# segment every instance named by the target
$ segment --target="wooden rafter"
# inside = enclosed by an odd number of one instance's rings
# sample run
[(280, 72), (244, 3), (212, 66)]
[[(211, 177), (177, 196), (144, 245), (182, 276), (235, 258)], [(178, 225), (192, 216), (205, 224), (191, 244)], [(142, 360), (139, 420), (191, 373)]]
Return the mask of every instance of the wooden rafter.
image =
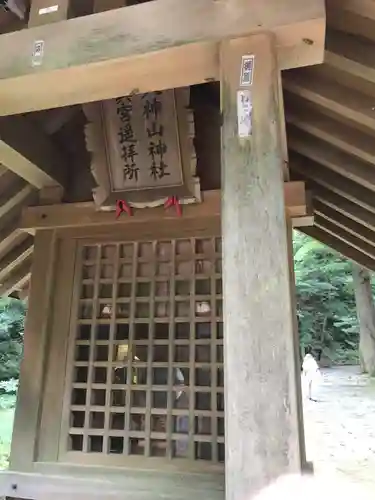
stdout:
[(33, 200), (37, 200), (37, 193), (36, 189), (22, 179), (16, 176), (16, 175), (9, 171), (7, 174), (6, 184), (3, 179), (2, 185), (6, 186), (0, 193), (0, 219), (16, 207), (20, 207)]
[(375, 214), (348, 200), (334, 193), (324, 189), (320, 187), (314, 190), (314, 198), (336, 212), (337, 216), (341, 214), (345, 217), (349, 218), (355, 222), (362, 224), (362, 225), (375, 231)]
[(32, 254), (33, 250), (33, 242), (34, 238), (31, 236), (27, 236), (0, 260), (0, 282), (4, 280), (10, 273), (26, 259)]
[(7, 295), (18, 289), (23, 287), (30, 277), (31, 271), (31, 266), (32, 258), (31, 256), (22, 262), (20, 266), (16, 267), (0, 284), (0, 296)]
[(0, 252), (3, 253), (7, 248), (13, 244), (15, 240), (19, 237), (20, 232), (19, 231), (19, 216), (15, 216), (11, 219), (8, 219), (7, 222), (2, 221), (0, 232)]
[(314, 162), (295, 153), (290, 156), (290, 167), (293, 172), (298, 173), (298, 178), (305, 181), (310, 180), (309, 184), (312, 188), (317, 185), (325, 188), (349, 200), (370, 211), (375, 213), (375, 201), (373, 193), (365, 188), (338, 174), (322, 166), (318, 163)]
[[(172, 210), (166, 210), (162, 207), (143, 209), (138, 210), (131, 218), (123, 214), (117, 220), (114, 212), (97, 211), (93, 203), (83, 203), (30, 207), (24, 210), (20, 226), (24, 231), (30, 231), (38, 229), (69, 228), (108, 226), (127, 226), (144, 222), (176, 220), (176, 213)], [(203, 203), (183, 206), (183, 220), (195, 219), (201, 217), (220, 217), (221, 211), (221, 192), (217, 190), (203, 192)], [(285, 202), (288, 215), (295, 218), (295, 224), (298, 224), (298, 217), (305, 217), (308, 213), (305, 187), (303, 182), (289, 182), (284, 184)]]
[(344, 152), (371, 164), (375, 166), (375, 145), (373, 137), (350, 126), (346, 123), (339, 122), (331, 117), (319, 112), (316, 106), (309, 105), (304, 101), (286, 93), (285, 100), (287, 109), (285, 118), (288, 125), (292, 125), (297, 128), (313, 136), (326, 142)]
[(345, 229), (339, 227), (335, 224), (317, 216), (314, 221), (314, 227), (320, 229), (334, 237), (340, 240), (347, 245), (361, 252), (371, 258), (374, 258), (375, 254), (373, 246), (366, 243), (362, 241), (352, 234)]
[(319, 200), (315, 200), (314, 207), (317, 225), (319, 225), (320, 218), (326, 219), (329, 222), (347, 231), (356, 237), (362, 240), (366, 243), (374, 246), (374, 254), (375, 252), (375, 232), (362, 224), (355, 221), (354, 220), (339, 213)]
[(330, 26), (347, 32), (374, 40), (375, 40), (375, 8), (374, 3), (370, 0), (327, 0), (327, 21)]
[(337, 119), (347, 121), (359, 129), (364, 131), (375, 130), (375, 115), (372, 109), (374, 104), (373, 98), (353, 89), (340, 86), (335, 82), (321, 76), (317, 68), (309, 68), (302, 70), (297, 70), (286, 73), (283, 79), (284, 88), (290, 93), (298, 96), (322, 108), (323, 112), (333, 113)]
[(319, 228), (315, 227), (311, 227), (307, 228), (302, 228), (301, 231), (306, 234), (314, 238), (329, 247), (335, 250), (345, 257), (359, 264), (372, 271), (375, 271), (375, 259), (368, 256), (347, 244), (335, 236), (332, 235)]
[(59, 185), (65, 188), (67, 177), (67, 163), (64, 159), (64, 155), (41, 128), (26, 117), (22, 116), (0, 117), (0, 162), (13, 172), (25, 180), (33, 186), (40, 189), (47, 186)]
[[(5, 115), (105, 99), (119, 96), (191, 85), (219, 79), (218, 41), (223, 38), (238, 37), (249, 33), (269, 31), (275, 34), (278, 53), (278, 62), (281, 69), (322, 63), (324, 53), (325, 21), (324, 0), (311, 0), (307, 3), (296, 0), (285, 0), (281, 10), (278, 0), (263, 2), (257, 0), (224, 2), (213, 2), (209, 0), (192, 0), (188, 2), (177, 2), (173, 0), (159, 0), (133, 6), (33, 28), (0, 36), (0, 93), (2, 97), (1, 115)], [(35, 40), (42, 40), (44, 44), (43, 58), (36, 66), (31, 60)], [(148, 74), (152, 67), (152, 79)]]
[(346, 33), (333, 30), (328, 30), (326, 40), (325, 64), (336, 75), (345, 74), (346, 78), (349, 79), (353, 87), (366, 93), (372, 94), (371, 86), (375, 81), (375, 68), (373, 62), (373, 44), (369, 41), (350, 35)]
[(375, 168), (373, 168), (366, 162), (351, 156), (347, 153), (340, 150), (323, 140), (310, 135), (292, 126), (288, 130), (288, 142), (290, 149), (316, 162), (330, 170), (349, 179), (370, 190), (375, 192)]

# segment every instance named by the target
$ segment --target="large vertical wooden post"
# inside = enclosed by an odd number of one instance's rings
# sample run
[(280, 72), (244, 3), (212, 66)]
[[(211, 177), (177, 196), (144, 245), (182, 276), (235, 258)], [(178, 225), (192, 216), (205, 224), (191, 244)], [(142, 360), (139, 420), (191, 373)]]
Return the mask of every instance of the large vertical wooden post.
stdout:
[[(226, 483), (226, 500), (248, 500), (261, 488), (283, 473), (300, 471), (302, 460), (299, 410), (294, 328), (295, 322), (288, 251), (288, 240), (283, 193), (283, 157), (280, 136), (278, 101), (278, 71), (273, 38), (266, 34), (223, 42), (221, 50), (221, 82), (223, 119), (222, 136), (222, 209), (225, 352)], [(251, 59), (254, 55), (253, 77), (251, 75)], [(250, 125), (249, 111), (252, 107)]]

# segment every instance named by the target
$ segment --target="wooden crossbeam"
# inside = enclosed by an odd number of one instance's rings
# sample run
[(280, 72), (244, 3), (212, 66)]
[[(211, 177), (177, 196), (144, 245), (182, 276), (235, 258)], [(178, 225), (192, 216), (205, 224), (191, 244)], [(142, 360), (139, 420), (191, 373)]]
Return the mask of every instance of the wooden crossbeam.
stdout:
[(351, 155), (375, 166), (375, 144), (372, 136), (347, 125), (349, 124), (335, 120), (328, 116), (318, 111), (317, 107), (309, 104), (305, 101), (289, 94), (289, 92), (285, 92), (285, 103), (286, 111), (285, 118), (288, 125), (292, 125), (302, 130), (307, 133), (325, 141), (339, 149)]
[(327, 21), (328, 25), (335, 28), (346, 32), (375, 40), (375, 7), (372, 0), (327, 0)]
[(29, 280), (31, 272), (31, 267), (32, 257), (30, 256), (19, 266), (9, 275), (7, 276), (5, 280), (0, 283), (0, 296), (8, 295), (13, 292), (13, 291), (23, 287), (24, 284)]
[[(140, 223), (176, 220), (176, 213), (172, 210), (166, 210), (161, 207), (138, 210), (131, 218), (123, 214), (117, 219), (114, 212), (98, 211), (94, 203), (76, 203), (29, 207), (24, 210), (20, 226), (21, 230), (30, 231), (39, 229), (92, 227), (97, 226), (120, 226), (124, 227)], [(306, 190), (303, 182), (289, 182), (284, 184), (285, 202), (288, 216), (296, 219), (294, 224), (298, 225), (298, 218), (308, 216)], [(203, 202), (195, 205), (183, 205), (183, 215), (182, 220), (196, 219), (202, 217), (220, 217), (221, 211), (221, 192), (217, 190), (203, 192)]]
[(371, 165), (340, 150), (323, 140), (319, 139), (304, 132), (291, 125), (288, 130), (288, 145), (290, 149), (322, 165), (328, 169), (347, 178), (372, 191), (375, 191), (375, 170)]
[(0, 252), (3, 253), (5, 249), (12, 245), (14, 241), (18, 238), (20, 233), (19, 226), (19, 218), (20, 220), (19, 214), (7, 219), (6, 222), (3, 220), (1, 220), (0, 239)]
[(375, 271), (375, 259), (368, 256), (354, 248), (350, 245), (344, 242), (338, 238), (317, 227), (310, 227), (299, 229), (304, 233), (317, 240), (339, 253), (343, 256), (354, 262), (355, 262), (372, 271)]
[(37, 190), (34, 188), (11, 172), (8, 172), (6, 182), (2, 181), (2, 186), (7, 188), (0, 192), (0, 218), (7, 214), (9, 212), (15, 207), (19, 207), (34, 198), (37, 198)]
[(316, 216), (315, 221), (318, 226), (321, 218), (325, 219), (330, 223), (335, 224), (336, 226), (345, 230), (366, 243), (375, 247), (375, 232), (362, 224), (357, 222), (350, 218), (345, 216), (318, 200), (315, 200), (314, 205), (314, 209)]
[(374, 247), (362, 241), (352, 234), (345, 229), (339, 227), (335, 224), (324, 219), (319, 217), (315, 217), (314, 223), (314, 227), (320, 229), (334, 237), (340, 240), (346, 244), (359, 251), (371, 258), (375, 258), (375, 251)]
[(292, 94), (296, 95), (337, 115), (338, 119), (348, 121), (357, 128), (366, 132), (375, 130), (375, 115), (372, 109), (374, 104), (373, 98), (353, 89), (348, 88), (339, 85), (335, 82), (321, 76), (317, 68), (307, 68), (302, 71), (296, 70), (286, 73), (283, 79), (283, 84), (285, 89)]
[(24, 116), (0, 117), (0, 162), (16, 174), (27, 181), (33, 186), (40, 189), (46, 186), (60, 185), (65, 188), (67, 177), (67, 163), (64, 159), (64, 155), (46, 134), (34, 123)]
[(375, 81), (375, 68), (373, 62), (373, 57), (374, 43), (359, 37), (353, 37), (352, 35), (334, 30), (328, 30), (326, 38), (325, 65), (342, 80), (342, 75), (356, 88), (371, 96), (373, 93), (372, 87)]
[(325, 188), (345, 198), (374, 213), (375, 213), (375, 200), (372, 192), (348, 179), (330, 170), (319, 164), (293, 152), (290, 156), (290, 167), (291, 171), (298, 173), (298, 177), (305, 181), (307, 180), (312, 181), (311, 188), (316, 184)]
[[(225, 38), (233, 38), (256, 32), (271, 32), (275, 35), (279, 68), (283, 69), (322, 63), (324, 54), (325, 22), (325, 11), (324, 0), (311, 0), (307, 3), (296, 0), (284, 0), (282, 10), (278, 0), (263, 2), (257, 0), (224, 2), (214, 2), (210, 0), (191, 0), (187, 2), (177, 2), (173, 0), (159, 0), (124, 8), (28, 29), (0, 36), (0, 75), (1, 115), (6, 115), (99, 100), (135, 93), (140, 93), (207, 82), (219, 79), (218, 40)], [(32, 59), (35, 41), (43, 41), (42, 57)]]
[(34, 238), (31, 236), (27, 236), (7, 254), (0, 260), (0, 282), (4, 280), (10, 273), (26, 259), (32, 254), (33, 250), (33, 242)]
[(375, 214), (348, 200), (330, 191), (320, 187), (314, 190), (314, 201), (315, 199), (334, 210), (336, 213), (341, 214), (345, 217), (349, 218), (355, 222), (360, 224), (369, 229), (375, 231)]

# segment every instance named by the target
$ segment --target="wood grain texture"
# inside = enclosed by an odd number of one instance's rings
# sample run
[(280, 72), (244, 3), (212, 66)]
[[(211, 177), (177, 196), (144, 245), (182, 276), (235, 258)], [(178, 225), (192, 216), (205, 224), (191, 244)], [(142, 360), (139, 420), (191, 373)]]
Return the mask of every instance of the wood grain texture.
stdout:
[[(166, 210), (162, 207), (150, 208), (137, 210), (132, 217), (122, 214), (117, 220), (114, 212), (98, 211), (92, 202), (72, 204), (61, 204), (46, 206), (30, 207), (24, 210), (20, 228), (27, 231), (34, 229), (69, 228), (111, 226), (122, 228), (133, 226), (142, 223), (158, 223), (176, 220), (186, 221), (203, 217), (220, 217), (221, 211), (221, 195), (219, 190), (213, 190), (202, 193), (203, 202), (195, 205), (184, 205), (182, 209), (182, 216), (180, 220), (173, 208)], [(297, 225), (298, 218), (307, 215), (307, 198), (304, 183), (298, 181), (283, 184), (286, 210), (290, 217), (295, 217)]]
[(39, 426), (42, 395), (44, 390), (45, 362), (47, 352), (50, 315), (50, 307), (52, 296), (52, 283), (56, 242), (53, 230), (36, 234), (34, 248), (30, 296), (24, 336), (24, 355), (21, 365), (20, 380), (11, 449), (11, 467), (23, 471), (30, 470), (36, 455), (36, 449), (40, 430)]
[(85, 474), (71, 467), (69, 472), (64, 474), (64, 465), (54, 467), (54, 472), (49, 473), (35, 473), (23, 474), (4, 470), (0, 474), (0, 494), (6, 496), (14, 495), (14, 484), (19, 498), (35, 498), (39, 500), (47, 500), (52, 497), (57, 500), (96, 500), (106, 498), (110, 498), (114, 500), (121, 500), (128, 496), (138, 500), (153, 500), (158, 494), (162, 498), (172, 498), (176, 500), (189, 500), (193, 498), (203, 498), (207, 500), (224, 500), (223, 482), (224, 478), (222, 474), (178, 474), (147, 471), (129, 471), (125, 474), (114, 473), (98, 474), (98, 468), (93, 469), (85, 468)]
[(47, 134), (36, 124), (26, 117), (22, 116), (0, 117), (0, 162), (13, 172), (37, 188), (42, 188), (46, 186), (50, 186), (59, 185), (63, 187), (66, 185), (68, 170), (68, 163), (64, 159), (64, 154)]
[[(271, 31), (276, 35), (279, 61), (281, 69), (322, 63), (324, 53), (325, 21), (324, 0), (314, 0), (302, 3), (298, 0), (285, 0), (280, 10), (278, 0), (260, 3), (256, 0), (238, 3), (195, 0), (180, 3), (173, 0), (159, 0), (33, 28), (0, 36), (0, 91), (2, 98), (1, 114), (4, 115), (105, 99), (119, 96), (191, 85), (219, 79), (218, 42), (221, 38), (242, 36), (250, 32)], [(31, 59), (35, 41), (44, 41), (44, 54), (40, 66), (33, 66)]]
[[(295, 314), (291, 298), (293, 292), (290, 279), (287, 232), (283, 191), (282, 167), (283, 159), (280, 135), (277, 84), (278, 70), (273, 38), (264, 34), (246, 39), (223, 42), (221, 56), (222, 111), (223, 115), (222, 140), (222, 211), (224, 307), (225, 375), (226, 399), (226, 500), (250, 498), (261, 488), (283, 473), (300, 471), (301, 467), (301, 453), (297, 398), (294, 335)], [(255, 54), (254, 81), (251, 90), (253, 101), (253, 130), (250, 138), (238, 138), (237, 111), (237, 93), (240, 82), (241, 55)]]

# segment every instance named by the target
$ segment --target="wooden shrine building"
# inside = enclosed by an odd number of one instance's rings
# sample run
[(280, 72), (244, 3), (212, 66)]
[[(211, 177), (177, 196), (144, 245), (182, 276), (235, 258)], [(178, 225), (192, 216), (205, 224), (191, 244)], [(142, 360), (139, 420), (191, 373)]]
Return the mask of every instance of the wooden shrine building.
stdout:
[(300, 471), (305, 465), (291, 240), (291, 227), (296, 227), (371, 270), (375, 270), (375, 1), (369, 0), (234, 0), (31, 0), (0, 0), (0, 294), (29, 295), (24, 350), (9, 469), (0, 474), (0, 496), (40, 500), (192, 498), (250, 500), (259, 489), (283, 473)]

